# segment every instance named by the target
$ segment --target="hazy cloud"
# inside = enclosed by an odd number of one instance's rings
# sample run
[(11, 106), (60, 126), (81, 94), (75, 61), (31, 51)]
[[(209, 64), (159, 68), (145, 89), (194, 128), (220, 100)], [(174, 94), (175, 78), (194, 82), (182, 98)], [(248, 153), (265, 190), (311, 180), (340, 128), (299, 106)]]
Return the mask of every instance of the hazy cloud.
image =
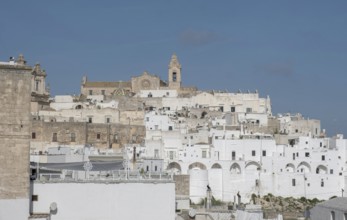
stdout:
[(280, 76), (289, 77), (293, 75), (294, 73), (294, 66), (293, 64), (288, 62), (289, 63), (273, 63), (261, 65), (255, 67), (257, 72), (262, 72), (260, 73), (276, 76)]
[(219, 38), (216, 33), (209, 31), (200, 31), (190, 29), (183, 31), (179, 36), (179, 40), (182, 44), (190, 46), (197, 46), (204, 45), (217, 41)]

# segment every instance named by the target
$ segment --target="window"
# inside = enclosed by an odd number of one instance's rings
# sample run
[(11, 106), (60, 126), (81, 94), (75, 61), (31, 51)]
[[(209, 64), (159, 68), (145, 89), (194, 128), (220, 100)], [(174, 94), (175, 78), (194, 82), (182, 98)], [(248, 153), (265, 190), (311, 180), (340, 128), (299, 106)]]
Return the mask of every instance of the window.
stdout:
[(219, 109), (220, 112), (224, 112), (224, 107), (222, 106), (220, 106)]
[(177, 80), (177, 73), (175, 72), (173, 72), (172, 79), (173, 82), (176, 82)]
[(310, 155), (310, 153), (309, 152), (305, 152), (305, 157), (309, 157)]
[(89, 90), (89, 95), (93, 95), (93, 90)]
[(104, 95), (105, 95), (105, 90), (101, 90), (101, 94)]
[(157, 166), (155, 166), (155, 171), (157, 171)]
[(71, 137), (71, 142), (75, 142), (76, 138), (76, 137), (75, 133), (71, 133), (70, 139)]
[(236, 152), (234, 151), (232, 151), (232, 160), (235, 160), (236, 158)]
[(92, 123), (92, 117), (88, 117), (88, 123)]
[(111, 118), (107, 117), (106, 119), (106, 123), (110, 123), (111, 122)]
[(293, 153), (293, 160), (295, 160), (295, 153)]
[(169, 126), (168, 130), (171, 130), (169, 131), (173, 130), (173, 127), (172, 126)]
[(35, 83), (35, 91), (38, 91), (39, 89), (39, 85), (40, 81), (38, 80), (36, 80)]
[(231, 112), (235, 112), (235, 107), (231, 107)]
[(333, 174), (333, 169), (330, 169), (330, 174)]
[(259, 180), (257, 178), (255, 181), (255, 186), (258, 187), (259, 185)]
[(100, 140), (101, 136), (101, 134), (99, 133), (97, 133), (97, 140)]
[(32, 139), (36, 139), (36, 133), (34, 132), (32, 132)]
[(146, 169), (147, 173), (149, 170), (149, 166), (147, 164)]
[(149, 121), (149, 117), (146, 117), (146, 121), (148, 122)]
[(295, 129), (295, 133), (298, 133), (298, 129)]
[(252, 108), (246, 108), (246, 113), (251, 113), (252, 112)]
[(204, 151), (206, 150), (202, 151), (202, 158), (206, 158), (206, 151)]
[(154, 157), (157, 158), (159, 158), (159, 150), (157, 149), (155, 149), (154, 153)]
[(322, 178), (321, 183), (321, 187), (324, 187), (324, 180)]
[(52, 138), (52, 142), (57, 142), (57, 133), (53, 133)]
[(325, 159), (325, 155), (322, 155), (322, 161), (326, 160)]
[(265, 157), (266, 157), (266, 150), (263, 150), (262, 152), (262, 156)]
[(174, 151), (170, 151), (169, 154), (170, 161), (171, 160), (175, 159), (174, 158)]
[(294, 179), (292, 179), (292, 186), (296, 186), (296, 180)]
[(256, 156), (256, 151), (254, 150), (252, 150), (252, 156)]
[(32, 195), (32, 201), (38, 201), (38, 195)]

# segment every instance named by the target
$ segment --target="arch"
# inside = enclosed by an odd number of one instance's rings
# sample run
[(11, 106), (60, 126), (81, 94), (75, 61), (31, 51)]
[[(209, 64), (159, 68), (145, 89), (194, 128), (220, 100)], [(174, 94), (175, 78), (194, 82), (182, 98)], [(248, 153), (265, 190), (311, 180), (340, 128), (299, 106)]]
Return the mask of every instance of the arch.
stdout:
[(212, 169), (222, 169), (221, 165), (218, 163), (214, 163), (211, 168)]
[(327, 174), (328, 172), (328, 168), (327, 167), (323, 165), (318, 165), (320, 166), (317, 166), (316, 170), (316, 174)]
[(75, 109), (83, 109), (83, 106), (80, 104), (79, 104), (75, 106)]
[(230, 168), (230, 172), (233, 174), (241, 174), (241, 168), (239, 164), (235, 162), (235, 163), (232, 164)]
[(193, 169), (197, 169), (206, 170), (206, 166), (203, 164), (199, 162), (196, 162), (189, 165), (189, 170)]
[(285, 168), (286, 171), (292, 173), (296, 172), (295, 171), (295, 167), (294, 164), (290, 163), (288, 163)]
[(304, 161), (300, 163), (299, 164), (297, 168), (297, 172), (306, 173), (310, 173), (311, 171), (311, 166), (306, 162)]
[(246, 163), (245, 169), (248, 171), (255, 171), (260, 169), (261, 167), (259, 163), (255, 161), (250, 161)]
[(168, 164), (166, 169), (169, 170), (173, 171), (175, 173), (181, 173), (182, 169), (181, 170), (181, 165), (178, 164), (180, 163), (175, 162), (171, 162), (170, 164), (169, 162), (169, 166)]

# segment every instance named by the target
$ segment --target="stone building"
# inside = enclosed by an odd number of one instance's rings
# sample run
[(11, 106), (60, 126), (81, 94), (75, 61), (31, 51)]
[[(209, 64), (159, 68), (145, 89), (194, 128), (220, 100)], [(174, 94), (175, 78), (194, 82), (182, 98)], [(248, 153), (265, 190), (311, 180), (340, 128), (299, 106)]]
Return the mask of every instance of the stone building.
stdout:
[(136, 125), (126, 125), (111, 123), (113, 124), (102, 124), (83, 122), (49, 122), (34, 120), (31, 136), (31, 150), (37, 152), (39, 151), (44, 152), (47, 146), (57, 145), (91, 145), (100, 148), (119, 148), (128, 143), (140, 144), (144, 140), (145, 132), (145, 127)]
[(182, 82), (181, 65), (178, 60), (177, 56), (174, 53), (171, 58), (170, 63), (168, 67), (168, 82), (161, 80), (158, 76), (145, 72), (139, 76), (132, 77), (130, 81), (124, 82), (120, 81), (118, 82), (88, 82), (87, 77), (83, 77), (81, 87), (81, 94), (85, 96), (96, 95), (112, 96), (121, 95), (126, 95), (131, 96), (143, 90), (175, 90), (180, 93), (183, 94), (191, 93), (196, 91), (196, 87), (182, 87)]
[(0, 131), (0, 160), (1, 164), (0, 169), (0, 219), (27, 219), (29, 215), (29, 158), (30, 136), (31, 125), (30, 106), (31, 78), (32, 69), (29, 65), (27, 67), (21, 55), (18, 60), (11, 59), (9, 62), (0, 62), (0, 101), (1, 105), (0, 114), (1, 118)]

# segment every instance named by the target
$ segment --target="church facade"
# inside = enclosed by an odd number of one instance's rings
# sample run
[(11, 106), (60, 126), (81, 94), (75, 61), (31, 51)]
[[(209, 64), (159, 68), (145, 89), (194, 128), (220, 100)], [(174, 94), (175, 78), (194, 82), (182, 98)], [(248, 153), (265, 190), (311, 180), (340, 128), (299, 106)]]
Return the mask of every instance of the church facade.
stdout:
[(198, 90), (193, 87), (182, 87), (182, 80), (181, 65), (176, 55), (173, 54), (170, 61), (168, 68), (168, 78), (167, 82), (162, 80), (157, 76), (149, 73), (145, 71), (141, 75), (133, 77), (129, 81), (107, 82), (94, 82), (88, 81), (86, 76), (82, 78), (81, 90), (81, 94), (85, 96), (98, 95), (110, 96), (125, 95), (131, 96), (143, 90), (176, 90), (180, 94), (188, 93), (193, 92)]

